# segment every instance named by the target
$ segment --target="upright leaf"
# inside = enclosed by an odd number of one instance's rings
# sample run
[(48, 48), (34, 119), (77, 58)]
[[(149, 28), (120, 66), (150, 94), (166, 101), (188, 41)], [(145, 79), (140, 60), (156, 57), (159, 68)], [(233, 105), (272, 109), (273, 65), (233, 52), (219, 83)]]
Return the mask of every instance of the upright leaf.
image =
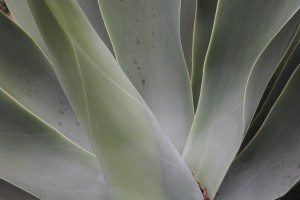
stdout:
[(0, 44), (0, 86), (31, 112), (65, 135), (67, 137), (89, 151), (93, 151), (88, 138), (81, 128), (80, 124), (59, 83), (49, 62), (29, 37), (18, 27), (13, 24), (12, 21), (0, 13), (1, 17), (0, 18), (0, 38), (3, 40)]
[(196, 114), (193, 126), (184, 151), (184, 157), (190, 168), (204, 187), (207, 187), (209, 196), (214, 197), (231, 163), (239, 148), (244, 135), (243, 106), (244, 96), (246, 84), (251, 68), (262, 51), (275, 35), (294, 14), (300, 8), (300, 0), (294, 0), (287, 1), (277, 0), (269, 0), (265, 1), (255, 0), (218, 0), (217, 10), (214, 27), (206, 59), (199, 103)]
[(244, 117), (245, 129), (248, 128), (261, 99), (268, 84), (277, 67), (279, 66), (282, 60), (293, 42), (294, 38), (297, 34), (300, 22), (300, 11), (298, 11), (280, 31), (265, 49), (257, 60), (255, 64), (252, 69), (248, 79), (245, 93), (244, 110)]
[(58, 0), (41, 1), (35, 0), (30, 0), (29, 3), (36, 21), (46, 42), (51, 60), (56, 73), (68, 97), (91, 139), (95, 153), (101, 164), (110, 192), (111, 198), (116, 200), (155, 199), (159, 200), (170, 199), (201, 199), (201, 194), (191, 174), (175, 149), (163, 135), (154, 117), (136, 90), (90, 25), (75, 1), (69, 0), (62, 1)]
[[(248, 144), (255, 135), (263, 123), (271, 108), (281, 92), (286, 83), (298, 64), (297, 60), (299, 59), (297, 46), (299, 46), (300, 32), (299, 26), (300, 18), (300, 12), (298, 11), (295, 15), (275, 37), (260, 56), (253, 67), (248, 80), (245, 93), (244, 110), (245, 130), (246, 128), (245, 137), (241, 146), (240, 151)], [(285, 71), (289, 71), (288, 72), (284, 79), (281, 78)], [(272, 77), (268, 79), (265, 77)], [(294, 62), (294, 65), (290, 62)]]
[(254, 139), (234, 162), (231, 167), (228, 174), (223, 182), (217, 199), (227, 200), (243, 199), (247, 200), (260, 199), (275, 199), (282, 196), (300, 180), (300, 145), (299, 147), (300, 138), (299, 134), (300, 128), (299, 122), (300, 118), (300, 103), (299, 105), (300, 95), (299, 89), (300, 81), (300, 66), (298, 65), (297, 69), (294, 73), (270, 112), (263, 125)]
[(144, 1), (136, 0), (113, 0), (109, 1), (103, 0), (99, 0), (102, 14), (113, 44), (117, 60), (122, 68), (133, 84), (137, 89), (151, 110), (167, 136), (171, 141), (179, 152), (181, 152), (185, 143), (193, 118), (193, 112), (192, 97), (189, 79), (180, 41), (180, 0), (167, 0), (163, 1), (159, 0)]
[(196, 0), (183, 0), (185, 1), (181, 1), (180, 21), (180, 30), (181, 42), (186, 64), (190, 75), (192, 64), (192, 46), (194, 27), (193, 29), (194, 24), (195, 14)]
[(77, 1), (81, 8), (84, 12), (87, 17), (95, 30), (111, 52), (113, 55), (114, 53), (113, 48), (111, 43), (107, 32), (103, 20), (102, 16), (100, 12), (100, 8), (97, 0), (77, 0)]
[(17, 186), (41, 199), (50, 200), (54, 199), (75, 200), (85, 199), (90, 200), (99, 199), (108, 200), (107, 190), (99, 167), (95, 157), (69, 140), (35, 116), (17, 102), (0, 87), (0, 177), (10, 183)]
[(203, 74), (203, 69), (204, 63), (212, 32), (215, 15), (216, 9), (217, 4), (218, 0), (196, 0), (196, 13), (194, 25), (193, 44), (192, 68), (192, 77), (191, 81), (193, 94), (194, 109), (196, 110), (198, 104), (201, 87), (201, 85)]
[[(44, 41), (33, 18), (32, 14), (28, 5), (27, 1), (11, 0), (5, 0), (17, 24), (19, 24), (33, 39), (43, 51), (47, 54), (47, 49)], [(113, 54), (113, 49), (102, 18), (98, 4), (97, 0), (77, 0), (79, 4), (90, 21), (92, 23), (93, 27), (106, 45), (110, 50)]]

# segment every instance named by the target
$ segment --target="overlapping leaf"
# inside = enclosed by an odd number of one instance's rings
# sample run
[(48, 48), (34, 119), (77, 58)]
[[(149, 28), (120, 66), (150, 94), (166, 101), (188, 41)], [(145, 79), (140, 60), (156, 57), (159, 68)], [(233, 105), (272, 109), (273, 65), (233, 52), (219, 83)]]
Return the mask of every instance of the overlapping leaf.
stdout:
[(295, 13), (299, 9), (300, 5), (299, 0), (284, 1), (279, 0), (261, 1), (219, 0), (217, 7), (217, 12), (211, 40), (208, 51), (204, 68), (204, 76), (199, 103), (193, 126), (184, 152), (185, 159), (189, 166), (203, 186), (207, 187), (209, 196), (214, 197), (222, 180), (240, 145), (244, 134), (243, 109), (244, 94), (247, 80), (252, 66), (259, 55), (269, 42), (284, 25)]
[(76, 2), (71, 0), (61, 1), (38, 1), (34, 0), (28, 2), (49, 50), (50, 59), (67, 96), (90, 137), (93, 143), (95, 152), (100, 162), (113, 199), (187, 199), (201, 199), (201, 194), (191, 174), (172, 145), (163, 135), (155, 119), (141, 97), (120, 68), (115, 60), (86, 19)]
[[(12, 22), (1, 15), (0, 24), (0, 30), (1, 28), (0, 36), (3, 40), (0, 44), (0, 86), (21, 103), (25, 107), (40, 118), (47, 122), (51, 126), (58, 130), (73, 141), (88, 150), (92, 151), (88, 138), (81, 128), (79, 123), (55, 75), (49, 62), (36, 46), (30, 38), (24, 35), (24, 33), (17, 27), (12, 24)], [(20, 48), (20, 46), (27, 47), (26, 48)]]
[(204, 62), (210, 39), (211, 37), (213, 26), (215, 16), (216, 8), (218, 0), (196, 0), (196, 16), (194, 25), (193, 46), (192, 76), (191, 83), (192, 81), (193, 99), (195, 110), (196, 110), (198, 104), (201, 86), (203, 71)]
[(178, 151), (181, 152), (185, 143), (193, 118), (193, 112), (192, 97), (189, 79), (182, 51), (180, 39), (180, 0), (167, 0), (163, 1), (159, 0), (143, 1), (136, 0), (126, 1), (115, 0), (109, 1), (103, 0), (99, 0), (102, 14), (112, 41), (118, 62), (131, 81), (137, 89), (151, 110), (167, 136), (175, 146)]
[(1, 88), (0, 91), (0, 108), (1, 112), (0, 119), (0, 160), (1, 164), (0, 173), (0, 177), (5, 180), (42, 199), (92, 199), (100, 198), (108, 199), (107, 190), (99, 167), (95, 157), (67, 139), (62, 135), (39, 119), (19, 104)]
[(218, 199), (226, 200), (239, 199), (251, 200), (254, 199), (274, 199), (283, 195), (300, 180), (300, 172), (299, 168), (300, 152), (299, 144), (300, 140), (299, 134), (300, 128), (299, 122), (300, 118), (300, 106), (299, 102), (300, 96), (299, 88), (300, 80), (300, 67), (299, 65), (273, 107), (263, 125), (254, 139), (234, 162), (229, 171), (229, 173), (225, 179), (220, 190)]

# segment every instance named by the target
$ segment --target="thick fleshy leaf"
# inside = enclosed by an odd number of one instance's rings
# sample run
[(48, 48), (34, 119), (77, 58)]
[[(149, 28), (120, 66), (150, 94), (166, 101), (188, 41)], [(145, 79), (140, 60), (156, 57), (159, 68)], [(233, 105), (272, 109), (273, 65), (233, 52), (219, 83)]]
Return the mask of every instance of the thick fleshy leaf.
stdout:
[(101, 39), (106, 45), (113, 55), (114, 53), (113, 48), (111, 43), (107, 32), (100, 12), (100, 8), (97, 0), (77, 0), (78, 3), (85, 14), (89, 20), (93, 27), (100, 37)]
[(193, 98), (194, 105), (195, 111), (198, 104), (200, 92), (203, 73), (203, 68), (206, 54), (211, 36), (215, 16), (216, 8), (218, 0), (196, 0), (196, 14), (194, 26), (193, 45), (192, 79), (191, 80), (192, 84)]
[(300, 12), (299, 10), (274, 38), (266, 48), (260, 56), (253, 67), (249, 76), (246, 88), (244, 106), (244, 119), (245, 129), (247, 129), (250, 123), (253, 118), (254, 114), (263, 95), (269, 81), (276, 69), (279, 65), (285, 54), (289, 48), (294, 38), (297, 33), (300, 20)]
[(201, 194), (193, 177), (175, 149), (164, 136), (153, 115), (136, 90), (90, 25), (75, 1), (69, 0), (62, 1), (58, 0), (41, 1), (29, 0), (29, 4), (49, 50), (49, 54), (57, 75), (65, 91), (77, 114), (91, 138), (95, 153), (100, 161), (110, 192), (112, 199), (117, 200), (154, 199), (161, 200), (168, 199), (177, 200), (188, 199), (202, 199)]
[(235, 0), (219, 0), (213, 32), (206, 59), (199, 103), (194, 122), (184, 153), (184, 157), (190, 168), (204, 187), (207, 187), (209, 196), (214, 197), (227, 171), (239, 148), (244, 135), (243, 108), (244, 95), (247, 81), (250, 71), (256, 60), (262, 51), (276, 34), (284, 25), (296, 12), (300, 6), (300, 0), (294, 0), (287, 1), (277, 0), (262, 1), (258, 0), (247, 0), (243, 1)]
[(33, 18), (32, 14), (28, 5), (27, 1), (11, 0), (5, 0), (6, 3), (16, 23), (22, 27), (26, 32), (33, 39), (46, 55), (47, 55), (47, 48), (43, 39), (41, 35)]
[[(43, 39), (33, 18), (32, 14), (28, 5), (27, 1), (11, 0), (5, 0), (16, 22), (27, 32), (43, 51), (47, 54), (47, 49), (45, 43)], [(102, 18), (98, 4), (97, 0), (77, 0), (83, 11), (90, 21), (93, 27), (106, 45), (110, 50), (113, 54), (113, 49)]]
[(127, 1), (113, 0), (109, 1), (103, 0), (99, 0), (102, 14), (112, 41), (118, 62), (131, 81), (137, 89), (151, 110), (167, 136), (171, 141), (179, 152), (182, 152), (194, 115), (190, 83), (182, 50), (180, 39), (180, 0), (155, 0), (147, 1), (133, 0)]
[(294, 73), (270, 112), (263, 125), (256, 136), (241, 154), (234, 162), (231, 167), (228, 174), (223, 182), (217, 199), (224, 200), (239, 200), (274, 199), (283, 195), (300, 180), (300, 145), (299, 147), (300, 137), (299, 133), (300, 131), (300, 106), (299, 102), (300, 98), (300, 92), (299, 88), (300, 82), (300, 65)]
[(0, 180), (0, 196), (1, 200), (21, 200), (19, 199), (26, 200), (38, 200), (37, 198), (24, 191), (5, 181), (1, 179)]
[(28, 37), (6, 17), (1, 13), (0, 22), (0, 38), (3, 40), (0, 44), (0, 86), (21, 103), (25, 107), (33, 113), (76, 143), (88, 150), (92, 152), (92, 149), (88, 138), (81, 128), (79, 123), (55, 75), (49, 62), (29, 37)]
[(74, 200), (88, 199), (92, 200), (97, 199), (108, 199), (107, 190), (99, 166), (95, 157), (69, 140), (39, 119), (19, 104), (0, 87), (0, 161), (1, 165), (0, 170), (0, 177), (8, 182), (17, 186), (39, 198), (47, 200), (57, 199)]
[[(260, 126), (263, 122), (268, 112), (263, 116), (259, 116), (260, 120), (260, 123), (254, 122), (250, 125), (251, 121), (253, 121), (255, 117), (255, 113), (258, 113), (261, 108), (259, 105), (263, 103), (267, 98), (263, 96), (274, 86), (274, 84), (270, 85), (273, 79), (277, 78), (278, 71), (282, 69), (282, 62), (285, 62), (287, 54), (291, 54), (290, 49), (293, 49), (295, 45), (294, 43), (297, 43), (297, 36), (299, 33), (300, 12), (299, 10), (274, 38), (259, 57), (252, 69), (247, 83), (245, 95), (244, 108), (244, 124), (246, 130), (246, 134), (240, 149), (241, 150), (249, 143), (258, 130)], [(271, 109), (272, 104), (268, 105)]]
[(186, 63), (189, 73), (190, 74), (192, 66), (192, 46), (194, 25), (196, 0), (183, 0), (185, 1), (181, 1), (180, 21), (180, 28), (181, 42), (184, 55)]

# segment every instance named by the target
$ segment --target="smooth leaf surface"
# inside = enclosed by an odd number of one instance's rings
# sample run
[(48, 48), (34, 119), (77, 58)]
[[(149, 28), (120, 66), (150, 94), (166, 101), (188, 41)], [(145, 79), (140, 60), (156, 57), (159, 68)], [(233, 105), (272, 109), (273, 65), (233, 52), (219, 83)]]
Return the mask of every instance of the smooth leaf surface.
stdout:
[(112, 56), (90, 25), (75, 1), (68, 0), (64, 1), (55, 0), (45, 1), (34, 1), (28, 1), (36, 21), (47, 44), (51, 60), (56, 73), (68, 97), (91, 139), (95, 153), (101, 164), (110, 192), (111, 198), (115, 200), (154, 199), (160, 200), (171, 199), (202, 199), (201, 194), (193, 177), (175, 149), (163, 135), (160, 128), (151, 112)]
[(290, 47), (291, 43), (292, 43), (296, 33), (297, 33), (300, 21), (300, 11), (298, 11), (289, 21), (269, 44), (264, 51), (260, 56), (253, 67), (249, 76), (246, 88), (244, 106), (244, 116), (245, 130), (249, 127), (251, 121), (262, 97), (269, 81), (276, 69), (279, 65), (284, 56)]
[(58, 199), (74, 200), (87, 199), (93, 200), (98, 198), (103, 199), (108, 199), (107, 190), (99, 166), (95, 157), (69, 140), (39, 119), (18, 103), (0, 87), (0, 109), (1, 113), (0, 118), (0, 161), (1, 165), (0, 170), (0, 177), (10, 183), (17, 186), (39, 198), (47, 200)]
[[(32, 14), (28, 5), (27, 1), (11, 0), (6, 0), (7, 5), (13, 16), (16, 22), (27, 32), (43, 51), (47, 54), (47, 49), (44, 41), (33, 18)], [(98, 4), (97, 0), (77, 0), (83, 11), (90, 21), (93, 27), (96, 31), (98, 35), (99, 35), (110, 50), (113, 54), (113, 49), (102, 18)]]
[[(300, 12), (298, 11), (295, 15), (276, 36), (271, 42), (261, 55), (254, 66), (249, 77), (245, 94), (244, 108), (245, 110), (244, 114), (246, 134), (240, 149), (240, 151), (248, 144), (255, 135), (264, 121), (270, 110), (284, 87), (286, 83), (298, 64), (299, 56), (299, 50), (296, 49), (300, 39), (299, 22)], [(285, 74), (285, 70), (289, 72), (285, 75), (283, 79), (281, 74)], [(266, 77), (271, 77), (270, 79), (266, 79)]]
[(11, 0), (5, 0), (6, 3), (13, 17), (15, 22), (23, 28), (26, 32), (37, 44), (43, 51), (47, 56), (47, 48), (43, 39), (38, 29), (31, 12), (29, 7), (27, 1)]
[(300, 139), (299, 135), (300, 127), (299, 123), (300, 117), (300, 106), (299, 102), (300, 98), (299, 86), (300, 82), (300, 66), (298, 65), (297, 69), (294, 73), (270, 112), (263, 125), (254, 139), (234, 162), (230, 169), (228, 174), (223, 182), (217, 199), (226, 200), (234, 200), (243, 199), (247, 200), (262, 199), (275, 199), (283, 195), (300, 180), (300, 149), (299, 145)]
[(78, 3), (90, 22), (93, 27), (100, 37), (112, 54), (114, 54), (114, 53), (107, 31), (100, 12), (100, 8), (97, 0), (77, 0)]
[(196, 0), (196, 12), (194, 26), (193, 41), (192, 72), (192, 76), (191, 80), (193, 95), (194, 108), (196, 109), (198, 104), (201, 87), (201, 85), (203, 74), (203, 69), (205, 58), (212, 32), (215, 15), (216, 9), (217, 4), (218, 0)]
[(139, 92), (151, 110), (167, 136), (171, 141), (179, 152), (181, 153), (191, 126), (194, 114), (193, 110), (191, 88), (180, 40), (180, 0), (167, 0), (163, 1), (159, 0), (143, 1), (137, 0), (125, 1), (115, 0), (109, 1), (103, 0), (99, 0), (101, 11), (111, 39), (116, 55), (117, 60), (120, 65), (133, 84)]
[(181, 1), (180, 20), (180, 30), (181, 42), (184, 55), (186, 63), (189, 73), (190, 74), (192, 66), (192, 44), (194, 28), (195, 10), (196, 5), (196, 1), (194, 0), (183, 0), (185, 1)]
[[(1, 28), (0, 36), (3, 40), (0, 44), (0, 86), (21, 103), (25, 107), (37, 116), (62, 133), (67, 137), (76, 143), (89, 151), (93, 151), (88, 138), (82, 129), (55, 75), (49, 62), (28, 36), (27, 36), (7, 18), (3, 15), (1, 15), (0, 22), (0, 30)], [(15, 58), (17, 54), (18, 59)]]
[(232, 0), (218, 0), (217, 11), (213, 32), (206, 59), (204, 69), (204, 75), (201, 88), (200, 98), (193, 126), (186, 145), (183, 155), (188, 165), (202, 185), (208, 189), (208, 195), (213, 199), (231, 163), (239, 148), (244, 135), (243, 104), (246, 84), (251, 68), (262, 51), (276, 34), (295, 13), (299, 8), (300, 4), (300, 0), (292, 0), (288, 1), (274, 0), (263, 1), (257, 0), (248, 1)]

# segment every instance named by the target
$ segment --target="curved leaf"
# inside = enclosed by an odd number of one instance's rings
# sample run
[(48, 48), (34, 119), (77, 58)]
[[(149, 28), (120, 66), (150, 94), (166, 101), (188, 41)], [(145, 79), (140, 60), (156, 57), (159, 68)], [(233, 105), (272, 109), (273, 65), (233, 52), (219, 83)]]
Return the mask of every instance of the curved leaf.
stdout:
[(85, 14), (89, 20), (93, 27), (112, 54), (114, 54), (113, 48), (111, 43), (107, 32), (100, 12), (100, 8), (97, 0), (77, 0), (78, 3)]
[(0, 161), (1, 165), (0, 170), (0, 177), (5, 180), (42, 199), (63, 199), (67, 200), (82, 199), (88, 199), (93, 200), (99, 198), (108, 199), (107, 190), (99, 167), (95, 157), (67, 139), (62, 135), (39, 119), (23, 107), (10, 96), (1, 88), (0, 89)]
[(144, 1), (134, 0), (127, 1), (113, 0), (114, 1), (99, 0), (101, 11), (109, 32), (116, 55), (117, 60), (120, 65), (133, 84), (137, 89), (151, 110), (167, 136), (171, 141), (179, 152), (181, 153), (191, 126), (194, 114), (193, 109), (190, 83), (180, 41), (180, 0), (167, 0), (163, 1), (159, 0)]
[(181, 1), (180, 21), (180, 30), (181, 42), (184, 55), (188, 71), (191, 72), (192, 64), (192, 48), (193, 30), (195, 15), (195, 7), (196, 1), (194, 0), (183, 0), (185, 1)]
[(71, 0), (59, 1), (61, 0), (39, 1), (28, 1), (36, 21), (47, 44), (51, 60), (60, 81), (77, 114), (90, 136), (96, 154), (101, 164), (112, 198), (117, 200), (152, 199), (162, 200), (167, 199), (202, 199), (201, 194), (190, 172), (174, 148), (163, 135), (151, 112), (112, 56), (108, 50), (91, 27), (76, 2)]
[[(298, 57), (297, 44), (299, 42), (300, 30), (299, 32), (300, 12), (299, 10), (295, 15), (276, 36), (271, 42), (261, 55), (254, 66), (249, 77), (245, 94), (244, 109), (245, 109), (244, 113), (245, 127), (247, 129), (246, 134), (240, 149), (241, 150), (248, 144), (259, 129), (271, 108), (291, 75), (297, 66), (298, 62), (297, 61)], [(289, 67), (290, 69), (285, 81), (280, 74), (287, 70)], [(279, 83), (281, 89), (277, 90), (277, 95), (273, 95), (274, 91), (274, 87), (277, 88)], [(288, 62), (286, 69), (285, 68), (286, 62)], [(293, 59), (294, 64), (290, 63)]]
[(300, 180), (300, 148), (299, 144), (300, 140), (299, 134), (300, 128), (299, 122), (300, 118), (300, 103), (299, 105), (300, 95), (299, 89), (300, 81), (300, 66), (298, 65), (297, 69), (294, 73), (270, 112), (263, 125), (256, 136), (241, 154), (234, 162), (230, 169), (228, 174), (223, 183), (217, 199), (227, 200), (243, 199), (247, 200), (262, 199), (274, 199), (283, 195)]
[(37, 116), (62, 133), (76, 143), (88, 150), (92, 152), (92, 149), (88, 138), (81, 128), (79, 123), (55, 75), (49, 62), (36, 46), (34, 44), (31, 39), (27, 36), (6, 17), (1, 12), (0, 23), (0, 37), (3, 41), (0, 44), (0, 86), (21, 103), (25, 107)]
[(244, 115), (245, 129), (249, 126), (252, 118), (253, 118), (255, 111), (270, 79), (276, 68), (279, 64), (294, 38), (293, 38), (297, 32), (300, 20), (300, 12), (299, 10), (274, 38), (266, 48), (260, 56), (253, 67), (249, 76), (246, 88), (244, 106)]
[(184, 151), (184, 157), (190, 168), (194, 172), (196, 177), (204, 187), (207, 187), (209, 196), (214, 197), (227, 171), (239, 148), (244, 135), (243, 108), (244, 95), (247, 80), (252, 66), (257, 58), (265, 47), (290, 18), (296, 13), (300, 6), (300, 0), (283, 1), (279, 0), (269, 0), (265, 1), (255, 0), (218, 0), (217, 11), (213, 32), (206, 59), (204, 69), (204, 73), (200, 98), (193, 126)]
[(16, 23), (22, 27), (30, 37), (34, 38), (33, 39), (46, 55), (48, 54), (47, 48), (39, 30), (38, 31), (37, 25), (34, 20), (33, 16), (28, 5), (27, 1), (11, 0), (5, 0), (6, 3)]
[(191, 81), (193, 94), (194, 109), (196, 110), (198, 104), (203, 74), (203, 70), (204, 62), (212, 32), (213, 25), (215, 16), (216, 8), (218, 0), (196, 0), (196, 14), (194, 26), (193, 43), (193, 54), (192, 77)]
[[(31, 12), (27, 1), (11, 0), (5, 0), (17, 24), (19, 24), (33, 39), (43, 51), (43, 52), (47, 54), (47, 48), (43, 39), (39, 31)], [(77, 0), (79, 4), (92, 24), (94, 28), (107, 46), (113, 54), (113, 49), (102, 18), (98, 4), (97, 0)]]

